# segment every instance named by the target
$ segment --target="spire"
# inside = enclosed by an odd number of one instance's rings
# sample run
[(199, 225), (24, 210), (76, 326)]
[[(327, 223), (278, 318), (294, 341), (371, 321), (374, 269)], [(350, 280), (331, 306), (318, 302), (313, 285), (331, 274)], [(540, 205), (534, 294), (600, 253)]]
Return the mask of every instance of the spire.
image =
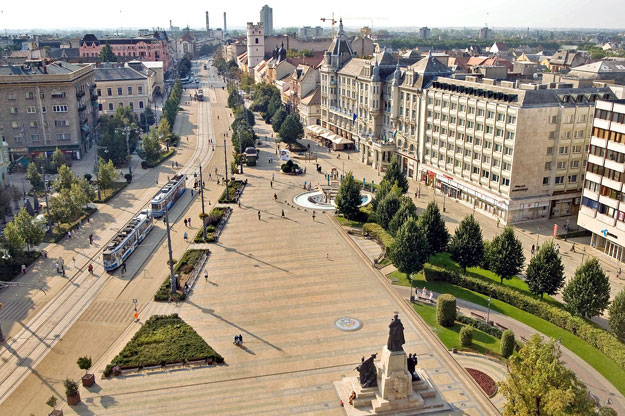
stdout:
[(401, 80), (401, 73), (400, 66), (399, 55), (398, 55), (396, 67), (393, 77), (393, 86), (399, 85), (399, 84)]
[(339, 23), (339, 27), (338, 34), (337, 32), (338, 37), (344, 36), (345, 35), (344, 32), (342, 18), (340, 18)]

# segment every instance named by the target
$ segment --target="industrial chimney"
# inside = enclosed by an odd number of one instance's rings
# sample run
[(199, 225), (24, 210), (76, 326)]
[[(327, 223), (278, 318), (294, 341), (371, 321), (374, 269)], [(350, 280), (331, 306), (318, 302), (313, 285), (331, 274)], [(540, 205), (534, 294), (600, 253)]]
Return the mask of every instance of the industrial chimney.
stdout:
[(209, 12), (207, 11), (205, 12), (206, 24), (206, 31), (208, 32), (210, 30), (209, 27)]
[(226, 12), (223, 13), (224, 19), (224, 29), (223, 27), (224, 35), (227, 31), (226, 18)]

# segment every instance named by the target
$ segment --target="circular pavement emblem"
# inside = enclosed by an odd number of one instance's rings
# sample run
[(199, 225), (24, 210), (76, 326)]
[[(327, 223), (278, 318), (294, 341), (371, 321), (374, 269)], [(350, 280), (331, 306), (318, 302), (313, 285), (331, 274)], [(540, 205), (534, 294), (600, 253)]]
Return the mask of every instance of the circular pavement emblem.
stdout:
[(357, 319), (351, 318), (345, 317), (347, 318), (342, 318), (338, 319), (335, 323), (336, 327), (344, 331), (355, 331), (361, 328), (362, 326), (361, 322)]

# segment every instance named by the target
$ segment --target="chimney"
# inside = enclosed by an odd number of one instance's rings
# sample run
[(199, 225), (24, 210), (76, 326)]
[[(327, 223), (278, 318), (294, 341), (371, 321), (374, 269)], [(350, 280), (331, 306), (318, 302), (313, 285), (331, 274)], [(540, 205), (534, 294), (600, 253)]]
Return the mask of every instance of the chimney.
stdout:
[(224, 21), (224, 35), (227, 31), (226, 18), (226, 12), (223, 13)]
[(206, 31), (208, 32), (210, 30), (209, 27), (209, 12), (207, 11), (205, 12), (206, 24)]

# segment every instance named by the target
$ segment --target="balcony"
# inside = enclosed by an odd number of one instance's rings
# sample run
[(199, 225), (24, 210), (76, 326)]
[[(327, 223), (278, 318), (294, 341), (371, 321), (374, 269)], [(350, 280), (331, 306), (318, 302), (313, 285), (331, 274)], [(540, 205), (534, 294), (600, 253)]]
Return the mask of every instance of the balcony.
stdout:
[(76, 94), (76, 98), (79, 100), (83, 97), (85, 96), (85, 92), (83, 91), (77, 91)]
[(78, 111), (81, 112), (85, 111), (87, 108), (87, 106), (86, 105), (82, 105), (78, 107)]

